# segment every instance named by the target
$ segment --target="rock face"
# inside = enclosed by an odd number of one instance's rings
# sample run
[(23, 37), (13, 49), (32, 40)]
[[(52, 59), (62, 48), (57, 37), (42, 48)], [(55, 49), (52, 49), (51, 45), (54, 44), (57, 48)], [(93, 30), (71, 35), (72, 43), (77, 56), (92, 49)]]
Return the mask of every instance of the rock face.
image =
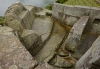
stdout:
[(71, 63), (67, 61), (63, 58), (59, 56), (56, 56), (53, 60), (52, 59), (50, 63), (52, 63), (50, 64), (56, 67), (63, 68), (71, 68), (72, 66), (72, 64)]
[[(49, 37), (51, 33), (53, 25), (53, 21), (51, 17), (50, 17), (44, 16), (46, 17), (41, 17), (43, 18), (39, 17), (35, 18), (32, 28), (33, 30), (37, 31), (37, 33), (41, 36), (43, 41), (47, 40)], [(38, 13), (38, 15), (39, 15), (39, 14)], [(40, 16), (41, 16), (41, 15), (40, 14)]]
[(47, 63), (43, 62), (42, 62), (34, 69), (54, 69), (52, 66)]
[(89, 17), (88, 16), (84, 16), (82, 17), (75, 23), (70, 32), (67, 38), (66, 43), (66, 47), (65, 45), (66, 49), (73, 51), (75, 51), (77, 44), (78, 46), (78, 42), (79, 42), (83, 31), (88, 21)]
[(76, 64), (76, 69), (87, 69), (92, 68), (92, 66), (96, 65), (94, 66), (96, 67), (97, 64), (97, 68), (95, 68), (93, 67), (93, 69), (99, 69), (98, 65), (100, 65), (99, 60), (100, 62), (100, 37), (98, 37), (94, 43), (93, 43), (91, 48), (86, 52)]
[(43, 43), (41, 37), (37, 34), (38, 33), (33, 30), (24, 30), (21, 37), (22, 39), (22, 41), (26, 48), (32, 55), (33, 56), (39, 52), (43, 46)]
[[(25, 9), (23, 5), (20, 3), (16, 3), (18, 2), (14, 3), (10, 8), (9, 7), (5, 14), (5, 20), (8, 26), (16, 30), (21, 32), (23, 29), (24, 28), (21, 23), (21, 18), (18, 17), (18, 16), (21, 12), (24, 8)], [(12, 8), (13, 8), (13, 9), (12, 10)]]
[[(31, 29), (32, 27), (35, 16), (35, 13), (40, 11), (43, 10), (42, 8), (30, 6), (25, 6), (18, 2), (15, 3), (9, 7), (5, 14), (5, 20), (7, 25), (17, 31), (23, 33), (21, 32), (25, 29)], [(30, 18), (29, 19), (29, 17), (30, 17)]]
[(35, 67), (37, 63), (30, 54), (25, 48), (16, 36), (12, 33), (14, 31), (10, 28), (6, 27), (0, 27), (0, 65), (2, 69), (31, 69)]
[[(47, 62), (52, 58), (55, 53), (56, 49), (57, 49), (61, 46), (60, 45), (62, 42), (65, 35), (65, 31), (59, 24), (55, 23), (54, 28), (54, 29), (50, 38), (46, 43), (39, 53), (35, 56), (35, 58), (38, 62), (43, 61)], [(47, 51), (47, 49), (48, 49), (48, 50)]]

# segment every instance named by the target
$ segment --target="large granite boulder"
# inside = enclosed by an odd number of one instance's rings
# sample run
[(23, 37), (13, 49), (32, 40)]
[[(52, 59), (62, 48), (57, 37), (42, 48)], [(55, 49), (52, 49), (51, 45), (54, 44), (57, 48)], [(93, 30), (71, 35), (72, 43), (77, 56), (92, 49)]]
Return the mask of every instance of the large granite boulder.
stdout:
[(22, 42), (26, 48), (33, 56), (39, 52), (43, 46), (43, 43), (41, 38), (37, 33), (36, 31), (32, 30), (24, 30), (21, 37), (22, 38)]
[(33, 24), (33, 22), (35, 18), (35, 13), (43, 10), (43, 8), (33, 6), (27, 5), (24, 6), (24, 5), (19, 2), (16, 2), (10, 6), (5, 13), (5, 19), (6, 25), (7, 25), (17, 31), (23, 33), (21, 32), (25, 29), (31, 29)]
[(34, 68), (37, 64), (37, 63), (27, 50), (25, 48), (16, 36), (14, 35), (13, 30), (13, 29), (6, 27), (0, 27), (0, 68), (3, 69), (30, 69)]

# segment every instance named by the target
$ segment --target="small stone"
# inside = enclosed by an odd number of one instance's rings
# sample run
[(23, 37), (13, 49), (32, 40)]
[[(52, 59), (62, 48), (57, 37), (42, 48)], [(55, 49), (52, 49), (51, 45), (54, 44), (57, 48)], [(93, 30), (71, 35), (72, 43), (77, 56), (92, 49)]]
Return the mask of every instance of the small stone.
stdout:
[(10, 69), (17, 69), (19, 68), (15, 65), (13, 65), (8, 68)]

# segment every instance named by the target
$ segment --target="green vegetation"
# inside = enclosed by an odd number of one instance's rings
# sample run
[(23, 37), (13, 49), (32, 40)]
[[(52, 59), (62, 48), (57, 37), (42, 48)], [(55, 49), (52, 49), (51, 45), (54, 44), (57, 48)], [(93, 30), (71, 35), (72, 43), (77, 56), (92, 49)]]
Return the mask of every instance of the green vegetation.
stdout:
[(61, 3), (62, 4), (66, 2), (67, 1), (69, 0), (57, 0), (56, 3)]
[(47, 8), (45, 9), (52, 10), (52, 4), (51, 4), (45, 7)]
[(3, 16), (0, 16), (0, 25), (3, 25), (5, 21)]
[(56, 2), (58, 3), (71, 5), (78, 5), (85, 6), (96, 7), (100, 7), (100, 5), (97, 1), (96, 3), (96, 0), (57, 0)]

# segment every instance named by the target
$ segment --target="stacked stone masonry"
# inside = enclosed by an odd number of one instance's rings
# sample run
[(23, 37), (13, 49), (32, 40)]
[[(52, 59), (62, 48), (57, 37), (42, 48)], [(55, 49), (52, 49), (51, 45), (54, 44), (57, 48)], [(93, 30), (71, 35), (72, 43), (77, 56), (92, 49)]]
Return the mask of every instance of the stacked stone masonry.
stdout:
[(68, 25), (72, 26), (77, 22), (80, 17), (85, 16), (89, 16), (89, 23), (87, 23), (93, 27), (91, 31), (95, 33), (100, 34), (100, 29), (99, 31), (100, 28), (97, 27), (100, 26), (100, 22), (94, 23), (96, 21), (94, 20), (99, 20), (100, 21), (100, 8), (85, 6), (76, 6), (78, 5), (74, 6), (61, 4), (55, 3), (53, 4), (52, 15), (53, 17), (61, 22), (62, 22)]

